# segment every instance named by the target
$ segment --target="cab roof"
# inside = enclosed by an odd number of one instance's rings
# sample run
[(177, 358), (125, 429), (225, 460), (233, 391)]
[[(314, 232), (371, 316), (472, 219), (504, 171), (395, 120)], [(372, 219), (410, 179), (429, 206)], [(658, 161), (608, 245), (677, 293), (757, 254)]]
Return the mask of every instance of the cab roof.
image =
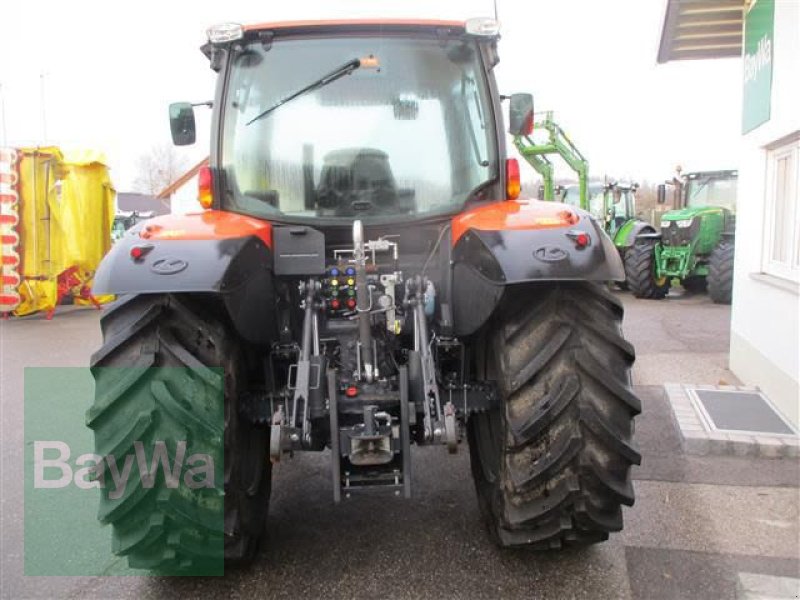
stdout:
[(465, 22), (453, 20), (417, 19), (352, 19), (350, 20), (303, 20), (259, 23), (244, 26), (244, 32), (251, 32), (268, 30), (286, 32), (302, 31), (361, 30), (399, 30), (422, 29), (450, 29), (465, 30)]

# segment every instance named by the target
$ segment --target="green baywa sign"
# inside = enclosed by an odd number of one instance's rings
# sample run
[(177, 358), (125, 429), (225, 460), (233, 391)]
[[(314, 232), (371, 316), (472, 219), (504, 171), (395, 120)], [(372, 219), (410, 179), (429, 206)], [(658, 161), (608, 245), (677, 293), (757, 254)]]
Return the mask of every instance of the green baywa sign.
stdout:
[(747, 133), (770, 119), (773, 56), (774, 56), (774, 0), (752, 0), (749, 4), (745, 17), (743, 68), (743, 99), (742, 132)]

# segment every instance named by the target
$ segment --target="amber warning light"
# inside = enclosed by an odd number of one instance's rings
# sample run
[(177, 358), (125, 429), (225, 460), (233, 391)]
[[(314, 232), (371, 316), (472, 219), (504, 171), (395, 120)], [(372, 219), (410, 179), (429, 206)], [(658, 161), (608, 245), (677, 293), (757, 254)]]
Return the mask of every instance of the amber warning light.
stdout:
[(359, 64), (360, 68), (365, 69), (376, 69), (380, 68), (380, 63), (377, 57), (373, 55), (368, 56), (359, 58)]
[(213, 178), (211, 169), (207, 166), (203, 166), (198, 173), (198, 200), (201, 206), (205, 209), (211, 208), (213, 201)]
[(515, 200), (519, 197), (521, 190), (520, 170), (518, 161), (514, 158), (506, 159), (506, 182), (507, 200)]

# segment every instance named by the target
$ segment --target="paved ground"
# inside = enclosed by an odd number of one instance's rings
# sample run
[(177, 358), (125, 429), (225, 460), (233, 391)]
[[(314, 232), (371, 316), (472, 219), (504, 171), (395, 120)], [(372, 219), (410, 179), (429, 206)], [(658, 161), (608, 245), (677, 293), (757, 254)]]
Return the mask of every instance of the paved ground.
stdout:
[(415, 497), (412, 501), (382, 497), (361, 498), (337, 507), (332, 507), (327, 454), (301, 456), (283, 463), (276, 472), (266, 548), (254, 567), (230, 573), (223, 579), (131, 578), (26, 578), (22, 576), (22, 494), (20, 487), (22, 460), (22, 371), (24, 366), (84, 366), (92, 349), (98, 344), (97, 314), (90, 310), (65, 312), (49, 323), (38, 318), (0, 323), (2, 426), (2, 537), (2, 572), (0, 594), (3, 598), (100, 597), (294, 597), (559, 598), (735, 598), (739, 579), (762, 581), (766, 575), (800, 578), (799, 479), (798, 462), (724, 457), (691, 457), (683, 454), (660, 384), (668, 380), (701, 383), (737, 383), (726, 365), (729, 308), (712, 304), (705, 296), (672, 297), (662, 302), (637, 301), (622, 294), (627, 308), (625, 332), (637, 348), (638, 360), (634, 378), (645, 410), (637, 422), (637, 439), (644, 456), (643, 466), (635, 470), (636, 505), (626, 511), (626, 529), (607, 543), (587, 549), (549, 555), (497, 550), (488, 540), (480, 523), (469, 471), (467, 448), (452, 458), (436, 447), (415, 452)]

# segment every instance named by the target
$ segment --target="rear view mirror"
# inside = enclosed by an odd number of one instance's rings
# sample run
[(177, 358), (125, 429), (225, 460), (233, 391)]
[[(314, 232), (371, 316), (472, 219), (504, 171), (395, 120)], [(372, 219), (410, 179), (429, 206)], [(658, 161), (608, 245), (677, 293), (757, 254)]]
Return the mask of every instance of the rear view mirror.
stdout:
[(666, 188), (665, 184), (659, 184), (657, 188), (657, 204), (666, 204)]
[(169, 109), (170, 127), (173, 143), (178, 146), (189, 145), (195, 143), (196, 137), (196, 130), (194, 112), (192, 104), (187, 102), (171, 103)]
[(510, 96), (509, 115), (509, 133), (513, 135), (530, 135), (533, 130), (533, 123), (534, 111), (533, 96), (528, 93), (517, 93)]

